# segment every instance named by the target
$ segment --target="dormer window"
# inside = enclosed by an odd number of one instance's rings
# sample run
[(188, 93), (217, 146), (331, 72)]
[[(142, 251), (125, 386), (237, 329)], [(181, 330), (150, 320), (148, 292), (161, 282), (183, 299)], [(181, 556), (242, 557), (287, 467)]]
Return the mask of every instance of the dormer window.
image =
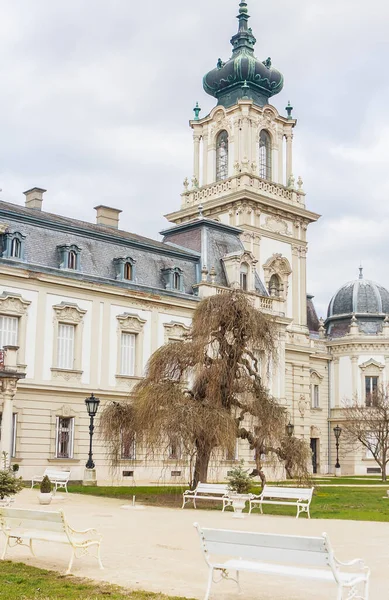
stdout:
[(247, 264), (246, 263), (242, 263), (240, 269), (240, 288), (245, 291), (247, 291), (248, 287), (248, 275), (249, 269)]
[(124, 279), (127, 280), (131, 281), (132, 279), (132, 266), (130, 262), (126, 262), (124, 266)]
[(114, 259), (114, 263), (116, 271), (116, 279), (119, 281), (135, 281), (135, 260), (128, 256)]
[(68, 268), (74, 270), (76, 269), (77, 260), (77, 256), (74, 250), (73, 250), (69, 252), (68, 257)]
[(11, 244), (10, 256), (14, 258), (21, 258), (21, 243), (19, 239), (15, 237), (15, 238), (12, 239)]
[(4, 236), (4, 249), (2, 255), (5, 258), (12, 258), (22, 260), (24, 259), (24, 246), (25, 236), (18, 232), (7, 232)]
[(184, 292), (183, 273), (181, 269), (177, 267), (170, 268), (164, 269), (163, 268), (162, 273), (166, 289), (175, 291)]
[(80, 260), (81, 250), (78, 246), (65, 244), (66, 245), (58, 246), (60, 256), (60, 260), (59, 269), (67, 269), (76, 271), (80, 271)]

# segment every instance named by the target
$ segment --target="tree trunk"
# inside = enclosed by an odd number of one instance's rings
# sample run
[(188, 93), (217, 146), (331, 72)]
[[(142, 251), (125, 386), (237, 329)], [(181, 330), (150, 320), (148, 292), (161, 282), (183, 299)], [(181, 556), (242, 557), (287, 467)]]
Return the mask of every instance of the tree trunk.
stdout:
[(387, 465), (386, 458), (386, 454), (385, 452), (381, 465), (379, 462), (379, 466), (381, 467), (381, 479), (383, 482), (387, 481), (386, 466)]
[(207, 481), (208, 470), (210, 458), (211, 456), (212, 448), (201, 443), (197, 442), (196, 445), (197, 450), (193, 477), (192, 486), (193, 489), (196, 488), (199, 482), (206, 483)]

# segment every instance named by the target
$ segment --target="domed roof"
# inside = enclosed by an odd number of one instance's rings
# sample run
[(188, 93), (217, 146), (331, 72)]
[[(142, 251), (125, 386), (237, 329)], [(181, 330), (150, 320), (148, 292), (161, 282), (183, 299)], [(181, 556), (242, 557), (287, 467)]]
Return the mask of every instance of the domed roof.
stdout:
[(329, 334), (338, 336), (348, 334), (348, 328), (352, 317), (354, 316), (362, 333), (369, 334), (375, 334), (381, 330), (382, 323), (386, 315), (389, 314), (389, 292), (382, 286), (370, 280), (364, 280), (361, 267), (359, 279), (347, 283), (338, 290), (329, 303), (326, 325)]
[(203, 85), (205, 91), (218, 99), (218, 104), (228, 107), (233, 106), (239, 99), (246, 98), (253, 100), (254, 104), (262, 106), (268, 103), (268, 99), (282, 90), (283, 86), (283, 75), (271, 66), (271, 59), (268, 58), (262, 62), (254, 56), (254, 48), (256, 41), (252, 31), (248, 26), (248, 16), (247, 2), (241, 1), (239, 7), (239, 29), (237, 34), (232, 37), (231, 42), (233, 49), (232, 57), (225, 63), (219, 58), (216, 68), (204, 76)]

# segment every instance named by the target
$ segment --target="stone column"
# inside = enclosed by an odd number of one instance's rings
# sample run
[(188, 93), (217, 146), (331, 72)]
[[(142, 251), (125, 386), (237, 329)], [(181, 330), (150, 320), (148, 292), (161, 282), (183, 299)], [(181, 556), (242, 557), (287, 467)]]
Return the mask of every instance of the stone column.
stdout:
[(279, 132), (278, 135), (278, 183), (283, 184), (284, 184), (284, 167), (283, 146), (283, 142), (284, 136), (283, 132)]
[(196, 134), (195, 133), (193, 137), (194, 145), (194, 164), (193, 175), (195, 179), (199, 182), (200, 172), (200, 136)]
[(202, 181), (202, 185), (207, 185), (208, 181), (208, 133), (204, 133), (202, 138), (203, 144), (203, 166)]
[(288, 132), (286, 135), (286, 185), (288, 185), (289, 179), (292, 174), (292, 144), (293, 136), (292, 132)]
[[(9, 466), (12, 452), (12, 441), (13, 419), (13, 399), (15, 395), (17, 386), (17, 379), (6, 377), (2, 379), (2, 396), (3, 402), (2, 411), (1, 434), (1, 452), (5, 452), (7, 454), (5, 462), (5, 466)], [(0, 459), (3, 460), (3, 455)], [(1, 466), (3, 466), (3, 462)]]
[(307, 323), (307, 310), (306, 287), (306, 261), (307, 247), (300, 247), (300, 324), (306, 327)]
[(236, 163), (240, 163), (240, 135), (239, 124), (239, 120), (237, 117), (234, 122), (234, 164)]
[(250, 160), (249, 151), (249, 121), (248, 117), (244, 117), (243, 120), (243, 160), (251, 161)]
[(334, 369), (334, 407), (337, 408), (339, 407), (339, 357), (334, 357), (333, 361)]
[(357, 356), (353, 356), (351, 357), (352, 369), (352, 391), (353, 399), (357, 397), (358, 391), (358, 358)]
[(386, 386), (389, 382), (389, 357), (387, 354), (385, 357), (385, 384)]
[(292, 309), (293, 313), (292, 316), (295, 323), (299, 324), (300, 320), (299, 309), (299, 246), (292, 246)]

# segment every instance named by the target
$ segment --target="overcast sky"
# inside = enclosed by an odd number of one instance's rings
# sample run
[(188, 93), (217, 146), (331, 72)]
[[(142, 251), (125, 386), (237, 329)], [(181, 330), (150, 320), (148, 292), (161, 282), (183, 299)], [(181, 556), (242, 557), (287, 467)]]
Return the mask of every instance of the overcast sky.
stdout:
[[(43, 209), (94, 222), (94, 206), (101, 203), (123, 209), (120, 227), (158, 239), (158, 232), (168, 225), (163, 215), (179, 208), (183, 177), (192, 175), (192, 140), (188, 124), (195, 101), (199, 101), (204, 117), (216, 102), (202, 90), (202, 76), (216, 65), (217, 58), (228, 59), (231, 53), (230, 38), (236, 31), (239, 0), (143, 0), (0, 0), (0, 198), (21, 205), (24, 201), (23, 191), (36, 185), (47, 189)], [(332, 295), (341, 284), (356, 277), (360, 260), (366, 276), (389, 288), (389, 113), (388, 48), (389, 1), (385, 0), (272, 0), (248, 0), (252, 27), (257, 39), (256, 53), (261, 60), (271, 55), (273, 65), (285, 75), (284, 89), (272, 102), (283, 115), (287, 100), (291, 100), (298, 123), (295, 133), (294, 174), (303, 176), (308, 208), (324, 216), (309, 229), (308, 291), (314, 295), (318, 313), (323, 314)]]

